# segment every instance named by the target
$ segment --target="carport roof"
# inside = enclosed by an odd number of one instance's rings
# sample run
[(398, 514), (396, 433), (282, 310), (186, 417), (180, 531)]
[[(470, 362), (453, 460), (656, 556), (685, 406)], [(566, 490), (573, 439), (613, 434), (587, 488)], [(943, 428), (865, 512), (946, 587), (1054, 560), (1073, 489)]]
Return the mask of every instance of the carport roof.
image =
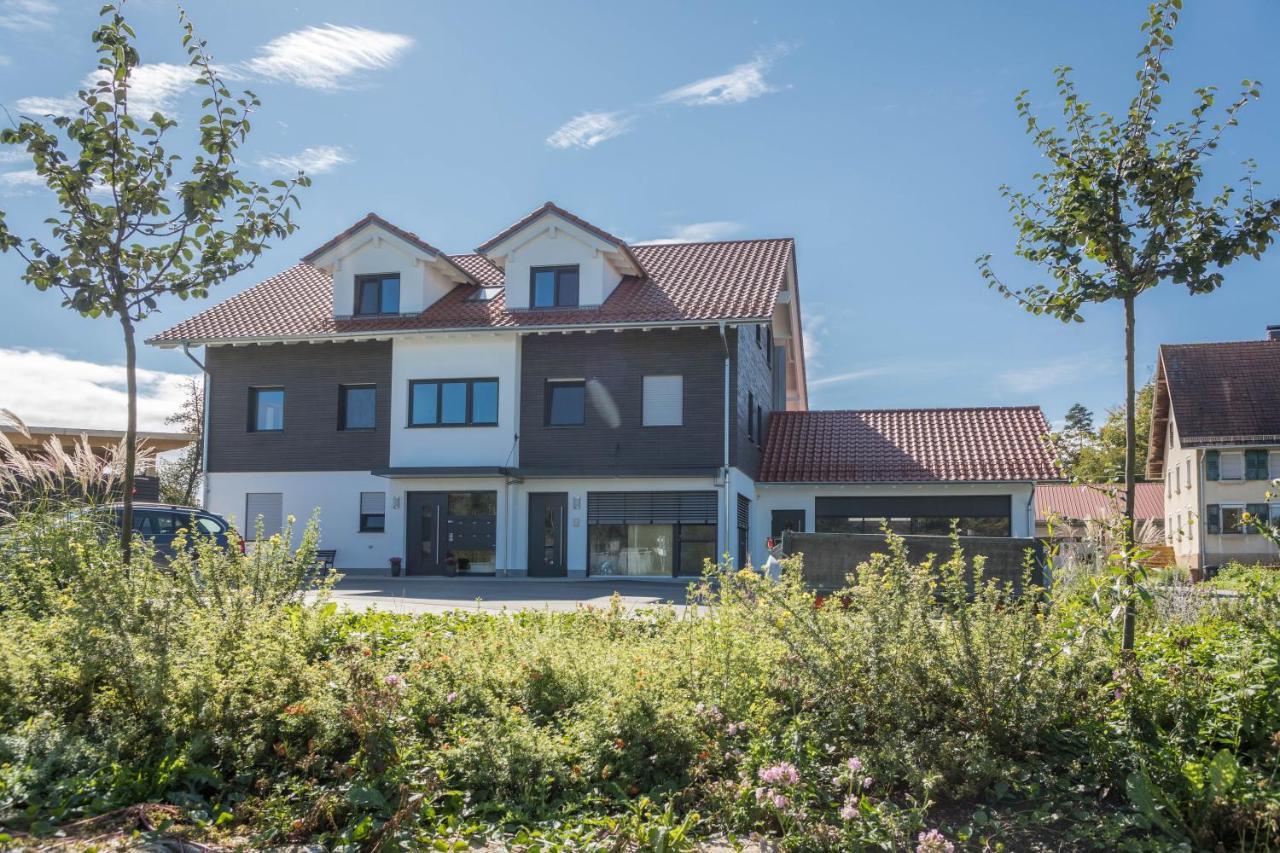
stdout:
[(1047, 442), (1049, 426), (1039, 406), (1013, 407), (775, 412), (771, 415), (759, 481), (779, 483), (1011, 482), (1061, 479)]

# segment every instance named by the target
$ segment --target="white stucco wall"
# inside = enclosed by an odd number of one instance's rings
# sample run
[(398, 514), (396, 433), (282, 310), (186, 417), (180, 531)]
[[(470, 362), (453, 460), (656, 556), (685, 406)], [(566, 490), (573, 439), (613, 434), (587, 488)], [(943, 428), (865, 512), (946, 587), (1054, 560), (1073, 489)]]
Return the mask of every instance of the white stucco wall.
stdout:
[[(390, 461), (391, 467), (454, 466), (516, 466), (519, 462), (518, 453), (512, 450), (519, 427), (517, 408), (519, 368), (518, 364), (519, 340), (515, 333), (472, 335), (462, 333), (395, 337), (393, 345)], [(499, 380), (498, 426), (408, 428), (410, 380), (421, 380), (495, 377)]]
[(582, 306), (599, 305), (611, 294), (621, 280), (621, 276), (601, 249), (607, 245), (582, 230), (557, 219), (553, 227), (543, 227), (542, 222), (525, 233), (515, 235), (495, 250), (505, 251), (506, 303), (508, 308), (528, 309), (530, 297), (530, 269), (534, 267), (579, 265), (579, 301)]
[(347, 316), (354, 313), (355, 281), (357, 276), (367, 274), (398, 273), (400, 277), (400, 314), (419, 313), (451, 290), (456, 284), (445, 276), (437, 265), (428, 262), (428, 256), (395, 237), (381, 235), (379, 229), (371, 228), (353, 237), (349, 247), (329, 261), (333, 269), (334, 287), (334, 316)]

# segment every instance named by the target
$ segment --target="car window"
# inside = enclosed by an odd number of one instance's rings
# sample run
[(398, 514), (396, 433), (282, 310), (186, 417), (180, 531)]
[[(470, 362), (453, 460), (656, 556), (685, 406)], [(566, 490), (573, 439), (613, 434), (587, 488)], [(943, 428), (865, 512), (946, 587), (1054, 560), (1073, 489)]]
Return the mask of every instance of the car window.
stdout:
[(135, 513), (134, 528), (140, 533), (147, 536), (169, 536), (174, 534), (179, 526), (176, 516), (166, 512), (145, 510)]
[(224, 532), (223, 526), (216, 520), (212, 518), (204, 516), (198, 516), (197, 520), (200, 527), (204, 532), (215, 535)]

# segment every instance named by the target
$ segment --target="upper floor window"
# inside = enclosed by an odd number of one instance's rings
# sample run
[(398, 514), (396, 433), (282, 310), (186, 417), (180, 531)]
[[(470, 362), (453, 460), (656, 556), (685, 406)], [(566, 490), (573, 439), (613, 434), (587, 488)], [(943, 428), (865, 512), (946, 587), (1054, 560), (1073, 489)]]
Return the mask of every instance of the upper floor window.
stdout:
[(1245, 468), (1244, 463), (1244, 453), (1236, 452), (1222, 452), (1219, 456), (1219, 475), (1221, 480), (1240, 480), (1244, 479)]
[(753, 392), (749, 392), (748, 398), (747, 415), (747, 431), (749, 441), (754, 442), (755, 438), (755, 398)]
[(377, 274), (356, 276), (355, 315), (398, 314), (399, 308), (400, 274)]
[(579, 305), (579, 267), (575, 266), (537, 267), (530, 269), (531, 283), (530, 306), (534, 308), (575, 307)]
[(263, 432), (283, 431), (285, 392), (283, 388), (250, 388), (248, 431)]
[(548, 381), (546, 388), (546, 424), (550, 426), (565, 426), (582, 425), (585, 421), (585, 382), (581, 380)]
[(410, 382), (409, 427), (480, 426), (496, 426), (498, 422), (498, 379), (415, 380)]
[(682, 426), (683, 408), (683, 377), (679, 375), (672, 376), (643, 376), (643, 398), (642, 425), (647, 426)]
[(341, 385), (339, 389), (339, 422), (338, 426), (340, 430), (370, 430), (376, 428), (376, 385)]

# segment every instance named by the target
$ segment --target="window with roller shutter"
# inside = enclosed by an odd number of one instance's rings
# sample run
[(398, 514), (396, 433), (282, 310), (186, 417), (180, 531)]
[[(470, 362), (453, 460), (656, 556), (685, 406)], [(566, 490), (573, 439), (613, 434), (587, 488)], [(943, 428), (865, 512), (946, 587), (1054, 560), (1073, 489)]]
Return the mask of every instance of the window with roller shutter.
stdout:
[(282, 493), (246, 493), (245, 525), (244, 538), (252, 541), (257, 539), (260, 524), (261, 535), (266, 538), (281, 532), (283, 528)]
[(382, 492), (360, 492), (359, 532), (385, 532), (385, 508), (386, 494)]
[(683, 424), (683, 377), (678, 375), (670, 376), (643, 376), (643, 413), (642, 422), (644, 426), (679, 426)]

